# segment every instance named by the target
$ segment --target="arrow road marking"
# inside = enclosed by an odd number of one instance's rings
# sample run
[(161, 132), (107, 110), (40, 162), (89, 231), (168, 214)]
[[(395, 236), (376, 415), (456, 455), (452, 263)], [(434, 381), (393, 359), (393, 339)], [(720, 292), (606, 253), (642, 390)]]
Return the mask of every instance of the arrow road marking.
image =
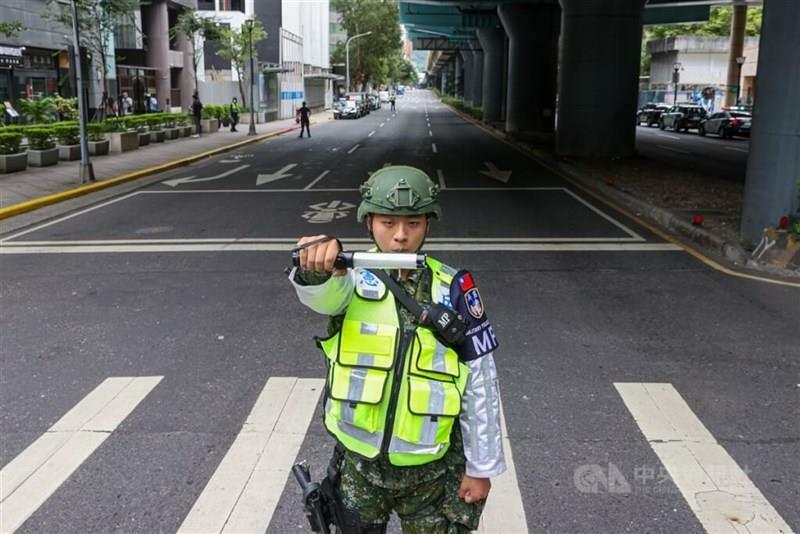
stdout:
[(256, 185), (261, 185), (282, 179), (291, 176), (291, 174), (287, 174), (289, 170), (290, 170), (297, 166), (297, 164), (288, 164), (276, 172), (272, 174), (258, 174)]
[(481, 173), (491, 178), (504, 183), (508, 182), (513, 171), (502, 171), (497, 168), (493, 163), (489, 162), (484, 162), (488, 169), (488, 171), (481, 171)]
[(250, 166), (249, 164), (246, 164), (213, 176), (201, 178), (195, 178), (194, 175), (186, 177), (164, 181), (163, 184), (173, 187), (185, 183), (190, 183), (211, 181), (223, 178), (240, 171)]

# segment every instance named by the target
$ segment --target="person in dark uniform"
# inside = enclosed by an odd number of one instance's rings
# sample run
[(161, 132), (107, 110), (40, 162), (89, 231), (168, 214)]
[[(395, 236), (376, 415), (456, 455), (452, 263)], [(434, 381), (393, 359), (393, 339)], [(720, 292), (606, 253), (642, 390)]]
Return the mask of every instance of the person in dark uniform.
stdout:
[(193, 95), (193, 100), (191, 105), (191, 109), (193, 114), (195, 125), (195, 133), (192, 137), (200, 137), (201, 131), (201, 124), (202, 112), (203, 106), (200, 100), (197, 91)]
[(299, 136), (302, 139), (304, 131), (308, 133), (308, 137), (311, 138), (310, 131), (310, 119), (309, 121), (310, 110), (307, 106), (306, 102), (304, 101), (301, 108), (298, 111), (300, 116), (301, 132)]

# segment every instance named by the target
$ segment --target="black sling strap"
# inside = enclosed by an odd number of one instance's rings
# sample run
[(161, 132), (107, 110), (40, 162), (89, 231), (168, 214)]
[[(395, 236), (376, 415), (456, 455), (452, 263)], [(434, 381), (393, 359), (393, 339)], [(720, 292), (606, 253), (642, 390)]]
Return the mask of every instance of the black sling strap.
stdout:
[(383, 282), (405, 308), (411, 312), (420, 324), (425, 323), (424, 311), (421, 305), (415, 300), (392, 278), (382, 270), (378, 269), (370, 270), (370, 272)]

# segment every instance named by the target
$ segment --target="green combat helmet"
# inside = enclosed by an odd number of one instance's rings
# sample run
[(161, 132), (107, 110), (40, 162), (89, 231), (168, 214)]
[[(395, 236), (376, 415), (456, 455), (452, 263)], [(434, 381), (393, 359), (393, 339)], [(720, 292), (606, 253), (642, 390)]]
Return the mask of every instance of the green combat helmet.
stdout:
[(439, 186), (432, 181), (427, 174), (416, 168), (408, 166), (389, 166), (375, 172), (370, 177), (360, 188), (362, 199), (357, 212), (357, 221), (362, 222), (368, 213), (403, 216), (432, 214), (436, 219), (441, 220), (441, 209), (438, 202)]

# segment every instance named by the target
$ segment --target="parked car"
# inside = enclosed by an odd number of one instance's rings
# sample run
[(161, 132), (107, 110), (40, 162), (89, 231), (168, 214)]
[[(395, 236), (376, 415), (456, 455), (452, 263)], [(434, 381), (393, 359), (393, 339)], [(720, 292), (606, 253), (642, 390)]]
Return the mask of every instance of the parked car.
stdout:
[(377, 110), (381, 108), (381, 103), (379, 98), (377, 94), (370, 94), (366, 96), (371, 110)]
[(679, 104), (672, 107), (667, 111), (662, 114), (659, 120), (659, 127), (662, 131), (667, 128), (671, 128), (676, 132), (683, 130), (688, 132), (689, 129), (697, 129), (701, 121), (707, 116), (707, 112), (702, 106), (691, 104)]
[(353, 100), (347, 100), (341, 109), (340, 114), (340, 118), (345, 119), (359, 119), (362, 115), (360, 106), (358, 101)]
[(379, 97), (381, 102), (384, 103), (389, 103), (389, 96), (390, 96), (388, 91), (379, 91)]
[(639, 110), (637, 114), (637, 125), (645, 124), (648, 126), (658, 125), (662, 113), (670, 109), (670, 106), (664, 103), (648, 103)]
[(333, 107), (333, 116), (334, 120), (338, 120), (343, 118), (342, 115), (342, 111), (346, 104), (346, 100), (338, 99), (333, 102), (332, 109)]
[(699, 134), (703, 137), (707, 133), (713, 133), (722, 138), (730, 138), (736, 135), (749, 137), (752, 118), (751, 114), (742, 112), (728, 111), (723, 111), (714, 113), (700, 123), (698, 127)]

